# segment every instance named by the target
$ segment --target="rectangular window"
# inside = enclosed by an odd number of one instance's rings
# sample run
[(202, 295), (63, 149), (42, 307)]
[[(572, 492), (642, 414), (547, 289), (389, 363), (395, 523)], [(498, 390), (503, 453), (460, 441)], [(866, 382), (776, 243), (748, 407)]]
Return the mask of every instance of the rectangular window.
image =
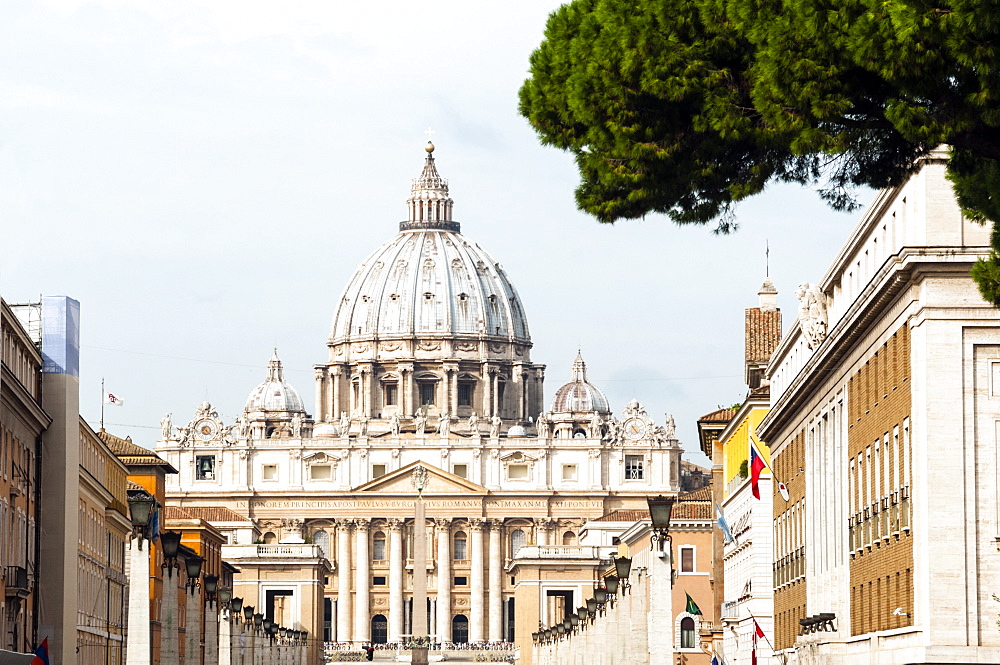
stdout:
[(643, 455), (625, 455), (625, 480), (643, 480)]
[(528, 466), (525, 464), (510, 464), (508, 467), (508, 480), (526, 480), (528, 477)]
[(680, 572), (685, 573), (691, 573), (695, 572), (694, 549), (693, 547), (680, 547)]
[(467, 540), (464, 538), (454, 539), (454, 560), (467, 560)]
[(196, 459), (196, 480), (214, 480), (214, 473), (215, 457), (212, 455), (199, 455)]
[(328, 481), (332, 479), (332, 465), (314, 465), (310, 467), (309, 475), (310, 480), (317, 481)]
[(430, 382), (419, 383), (420, 404), (423, 406), (431, 406), (435, 404), (435, 383)]
[(458, 386), (458, 406), (471, 406), (473, 397), (473, 388), (474, 384), (461, 382)]
[(372, 464), (372, 478), (374, 479), (386, 475), (386, 464)]
[(462, 478), (468, 478), (467, 464), (453, 464), (453, 474)]
[(577, 464), (562, 464), (562, 481), (573, 481), (577, 480)]
[(277, 465), (273, 464), (265, 464), (262, 468), (262, 480), (267, 481), (278, 481), (278, 472)]
[(378, 537), (373, 540), (372, 559), (374, 560), (381, 561), (386, 559), (386, 541), (384, 537)]
[(455, 576), (454, 579), (454, 586), (468, 586), (468, 578), (464, 576)]
[(373, 576), (373, 586), (387, 586), (387, 578), (384, 576)]
[(389, 383), (384, 385), (384, 404), (388, 406), (393, 406), (397, 405), (398, 385), (395, 383)]

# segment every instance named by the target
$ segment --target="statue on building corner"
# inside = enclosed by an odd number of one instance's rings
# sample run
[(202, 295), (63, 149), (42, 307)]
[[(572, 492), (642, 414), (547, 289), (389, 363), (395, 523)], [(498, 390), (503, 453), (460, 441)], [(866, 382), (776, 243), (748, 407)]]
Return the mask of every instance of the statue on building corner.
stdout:
[(163, 416), (160, 422), (162, 437), (164, 441), (169, 441), (171, 437), (173, 428), (170, 414), (168, 413)]
[(549, 425), (548, 421), (543, 413), (540, 413), (535, 424), (538, 438), (543, 439), (547, 439), (549, 435)]
[(399, 437), (400, 433), (400, 419), (397, 414), (393, 414), (389, 421), (389, 425), (391, 436), (395, 437)]
[(468, 420), (468, 427), (471, 433), (478, 435), (479, 433), (479, 420), (478, 416), (474, 410), (470, 416)]
[(666, 439), (673, 439), (677, 437), (675, 435), (676, 431), (676, 426), (674, 418), (672, 414), (667, 414), (664, 429)]
[(811, 350), (817, 348), (826, 338), (828, 323), (828, 318), (825, 295), (818, 286), (803, 282), (798, 285), (795, 294), (799, 302), (798, 316), (800, 328), (806, 339), (807, 347)]
[(501, 418), (497, 415), (491, 416), (490, 425), (490, 435), (493, 439), (499, 437), (501, 424)]
[(438, 431), (441, 437), (448, 437), (450, 432), (451, 417), (449, 413), (445, 412), (440, 417), (438, 427)]
[(417, 414), (414, 419), (416, 431), (416, 434), (421, 437), (425, 435), (426, 417), (422, 414)]
[(346, 412), (342, 411), (340, 415), (340, 434), (344, 437), (348, 436), (349, 431), (350, 427), (350, 420)]

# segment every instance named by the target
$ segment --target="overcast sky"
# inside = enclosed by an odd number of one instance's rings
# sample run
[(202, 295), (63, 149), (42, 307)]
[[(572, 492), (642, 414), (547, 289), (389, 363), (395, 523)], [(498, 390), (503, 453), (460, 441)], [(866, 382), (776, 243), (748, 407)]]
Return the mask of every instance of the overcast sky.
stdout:
[(327, 358), (325, 345), (336, 302), (357, 264), (398, 230), (411, 180), (421, 172), (426, 127), (434, 127), (438, 171), (449, 180), (461, 229), (502, 263), (523, 300), (534, 344), (532, 360), (547, 364), (546, 402), (567, 379), (578, 347), (616, 412), (635, 396), (658, 422), (673, 412), (686, 450), (697, 451), (696, 418), (742, 400), (744, 308), (754, 306), (765, 271), (765, 242), (787, 329), (795, 317), (794, 285), (819, 280), (859, 216), (832, 213), (811, 190), (779, 186), (738, 209), (739, 233), (721, 238), (704, 227), (679, 228), (661, 217), (604, 226), (574, 209), (577, 175), (570, 156), (543, 146), (517, 111), (517, 92), (555, 2), (524, 0), (501, 2), (216, 2), (123, 0), (0, 2), (0, 294), (12, 304), (63, 293), (82, 301), (81, 411), (95, 429), (100, 424), (101, 378), (126, 404), (105, 410), (106, 429), (152, 448), (164, 412), (183, 424), (206, 398), (231, 422), (258, 381), (276, 344), (290, 380), (313, 410), (312, 365)]

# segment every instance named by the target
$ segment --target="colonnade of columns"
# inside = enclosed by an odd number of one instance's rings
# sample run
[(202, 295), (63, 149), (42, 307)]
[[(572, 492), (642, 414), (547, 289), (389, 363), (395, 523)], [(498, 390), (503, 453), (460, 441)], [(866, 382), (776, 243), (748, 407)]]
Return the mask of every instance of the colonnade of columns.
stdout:
[[(468, 618), (468, 641), (504, 641), (504, 606), (503, 587), (506, 557), (503, 536), (503, 520), (472, 518), (467, 520), (467, 559), (461, 559), (461, 568), (468, 564), (468, 585), (454, 586), (454, 574), (463, 575), (463, 570), (456, 571), (452, 533), (455, 527), (451, 518), (427, 519), (426, 527), (433, 532), (428, 538), (428, 560), (434, 556), (433, 570), (436, 574), (436, 584), (430, 585), (433, 635), (438, 641), (451, 641), (453, 620), (458, 613)], [(337, 642), (362, 642), (372, 640), (371, 623), (373, 615), (386, 614), (386, 607), (373, 607), (372, 594), (371, 519), (336, 519), (336, 608), (335, 633), (330, 637)], [(387, 641), (398, 642), (407, 631), (410, 582), (408, 578), (405, 545), (405, 520), (391, 518), (378, 523), (387, 536), (388, 574), (384, 586), (374, 588), (388, 591), (387, 624)], [(540, 545), (549, 544), (548, 532), (556, 523), (547, 518), (533, 520), (535, 542)], [(456, 595), (464, 597), (467, 592), (469, 601), (456, 603)], [(421, 563), (412, 561), (414, 570)], [(532, 527), (519, 527), (530, 531)]]

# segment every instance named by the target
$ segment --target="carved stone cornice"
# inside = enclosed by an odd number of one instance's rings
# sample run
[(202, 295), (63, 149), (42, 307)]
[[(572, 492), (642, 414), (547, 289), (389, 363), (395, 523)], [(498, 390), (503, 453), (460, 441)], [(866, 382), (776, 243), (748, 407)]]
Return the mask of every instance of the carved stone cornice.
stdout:
[(386, 522), (387, 526), (390, 531), (400, 531), (404, 525), (404, 521), (402, 519), (394, 518), (389, 518)]
[(371, 524), (371, 520), (367, 518), (355, 518), (350, 521), (354, 524), (355, 530), (361, 533), (367, 533), (369, 529)]
[(451, 528), (452, 524), (452, 520), (447, 518), (435, 518), (434, 521), (435, 526), (438, 531), (449, 532)]
[(470, 528), (474, 531), (481, 532), (489, 529), (488, 520), (481, 518), (469, 518)]

